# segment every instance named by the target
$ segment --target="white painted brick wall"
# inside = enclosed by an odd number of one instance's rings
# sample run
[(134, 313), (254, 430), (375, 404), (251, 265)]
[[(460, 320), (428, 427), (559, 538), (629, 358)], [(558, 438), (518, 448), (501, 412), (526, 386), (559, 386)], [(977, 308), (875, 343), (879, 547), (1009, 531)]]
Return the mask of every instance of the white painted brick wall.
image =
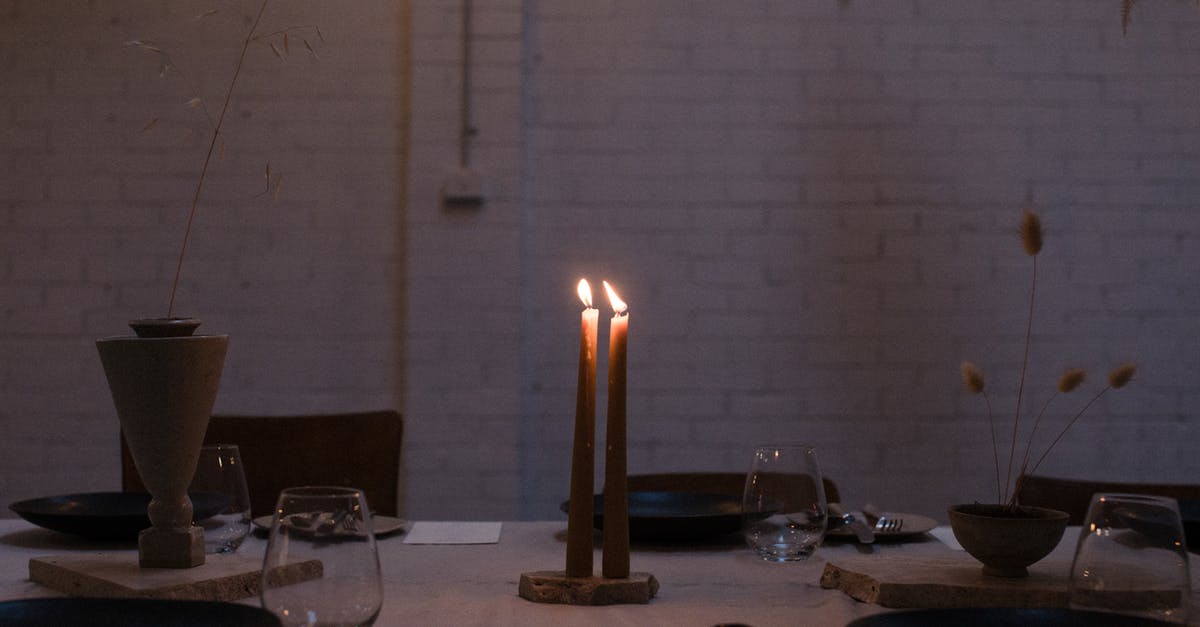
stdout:
[[(525, 339), (541, 353), (570, 350), (572, 300), (569, 273), (591, 264), (589, 275), (623, 285), (634, 312), (631, 363), (631, 470), (741, 469), (748, 446), (761, 439), (807, 439), (819, 445), (848, 498), (900, 503), (938, 516), (947, 502), (986, 496), (990, 453), (979, 405), (959, 391), (957, 364), (965, 357), (987, 365), (1001, 405), (1013, 403), (1029, 265), (1012, 234), (1021, 207), (1032, 202), (1048, 223), (1032, 383), (1053, 378), (1056, 369), (1076, 362), (1095, 369), (1094, 379), (1119, 358), (1138, 359), (1143, 373), (1135, 388), (1113, 396), (1088, 419), (1097, 426), (1068, 438), (1048, 470), (1113, 477), (1194, 481), (1198, 470), (1182, 450), (1158, 456), (1182, 432), (1194, 433), (1190, 386), (1196, 361), (1177, 339), (1196, 337), (1196, 294), (1188, 278), (1197, 262), (1193, 173), (1195, 110), (1186, 98), (1199, 84), (1186, 35), (1197, 28), (1195, 7), (1159, 6), (1137, 12), (1130, 36), (1121, 37), (1119, 14), (1076, 2), (1002, 3), (969, 2), (701, 4), (625, 3), (576, 12), (572, 2), (538, 9), (529, 140), (533, 251), (528, 282), (559, 284), (559, 335)], [(571, 407), (569, 366), (551, 357), (533, 376), (547, 409), (533, 420), (559, 431), (546, 442), (566, 441)], [(1173, 424), (1140, 429), (1125, 450), (1145, 460), (1119, 469), (1089, 453), (1136, 415), (1138, 424)], [(565, 491), (565, 478), (543, 480), (557, 491), (531, 495), (530, 512), (548, 512)], [(532, 472), (562, 474), (565, 451)], [(1155, 229), (1147, 225), (1164, 212), (1174, 218)], [(909, 474), (879, 473), (877, 463)]]
[[(0, 8), (2, 166), (0, 181), (0, 268), (3, 424), (0, 501), (65, 492), (116, 489), (119, 485), (117, 423), (93, 344), (95, 337), (125, 333), (125, 319), (165, 314), (169, 283), (193, 183), (206, 145), (200, 138), (183, 139), (186, 128), (201, 130), (184, 104), (192, 94), (174, 79), (159, 79), (155, 59), (122, 43), (137, 38), (159, 42), (195, 78), (210, 106), (219, 101), (251, 9), (234, 3), (190, 2), (166, 4), (154, 2), (46, 3), (18, 0)], [(263, 25), (321, 24), (329, 41), (317, 46), (321, 61), (308, 59), (297, 36), (285, 65), (263, 46), (252, 49), (226, 124), (227, 150), (211, 171), (184, 270), (177, 311), (202, 317), (205, 331), (229, 333), (233, 339), (216, 410), (244, 412), (336, 411), (397, 405), (398, 342), (397, 331), (399, 121), (397, 36), (399, 9), (387, 3), (364, 3), (351, 13), (325, 2), (290, 2), (270, 5)], [(277, 204), (256, 199), (267, 160), (284, 181)], [(153, 132), (138, 132), (154, 116), (161, 120)], [(210, 7), (221, 13), (203, 21), (194, 19)]]
[[(939, 515), (947, 503), (990, 495), (991, 456), (981, 404), (959, 390), (958, 362), (968, 357), (987, 370), (1001, 420), (1015, 403), (1029, 265), (1012, 233), (1022, 206), (1038, 207), (1047, 225), (1030, 387), (1039, 400), (1061, 366), (1087, 365), (1096, 381), (1117, 360), (1137, 359), (1141, 374), (1131, 389), (1107, 396), (1050, 459), (1048, 473), (1194, 482), (1200, 311), (1199, 267), (1200, 55), (1194, 49), (1200, 14), (1189, 2), (1138, 5), (1129, 35), (1121, 36), (1119, 11), (1088, 0), (974, 0), (698, 2), (488, 2), (474, 6), (471, 165), (486, 175), (488, 200), (480, 210), (442, 208), (439, 186), (458, 160), (461, 0), (338, 2), (272, 3), (268, 23), (320, 23), (328, 38), (316, 63), (294, 49), (286, 65), (260, 47), (252, 57), (228, 122), (228, 154), (213, 170), (181, 285), (180, 307), (233, 338), (217, 410), (248, 412), (322, 411), (397, 406), (407, 415), (403, 495), (411, 518), (554, 518), (567, 490), (580, 275), (614, 282), (631, 306), (630, 471), (743, 470), (750, 445), (769, 440), (813, 441), (847, 499)], [(117, 487), (116, 421), (92, 344), (136, 316), (161, 314), (203, 140), (182, 138), (194, 126), (181, 94), (156, 77), (154, 60), (120, 44), (134, 37), (178, 43), (209, 98), (217, 98), (250, 9), (222, 6), (226, 29), (200, 29), (192, 19), (213, 3), (101, 2), (73, 6), (17, 0), (0, 9), (0, 390), (0, 500)], [(255, 201), (265, 161), (285, 178), (278, 203)], [(137, 132), (154, 115), (161, 121), (153, 133)]]

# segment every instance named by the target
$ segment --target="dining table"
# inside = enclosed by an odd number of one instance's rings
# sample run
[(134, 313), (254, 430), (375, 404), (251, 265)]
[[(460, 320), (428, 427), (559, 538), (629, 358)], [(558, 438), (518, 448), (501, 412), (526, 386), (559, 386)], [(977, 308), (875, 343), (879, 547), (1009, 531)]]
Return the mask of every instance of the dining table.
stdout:
[[(631, 571), (652, 573), (660, 586), (655, 597), (645, 604), (581, 606), (531, 602), (518, 595), (518, 583), (524, 572), (563, 569), (567, 521), (511, 521), (499, 523), (499, 541), (473, 544), (406, 544), (404, 532), (377, 539), (385, 599), (376, 625), (539, 626), (635, 626), (658, 625), (705, 626), (736, 624), (764, 627), (776, 625), (844, 625), (860, 617), (897, 610), (857, 600), (841, 590), (820, 585), (826, 564), (848, 561), (878, 560), (901, 564), (908, 561), (940, 557), (971, 562), (942, 527), (902, 542), (879, 542), (869, 545), (829, 538), (806, 561), (779, 563), (762, 561), (736, 536), (683, 544), (633, 544), (630, 557)], [(100, 543), (37, 527), (19, 518), (0, 520), (0, 601), (65, 595), (29, 580), (28, 560), (39, 556), (137, 551), (133, 543)], [(1058, 548), (1049, 558), (1056, 569), (1067, 569), (1080, 528), (1069, 528)], [(254, 556), (263, 555), (267, 542), (260, 534), (251, 534), (235, 554)], [(239, 602), (258, 606), (260, 600), (251, 596)], [(597, 535), (596, 564), (599, 571), (600, 551)], [(208, 560), (226, 559), (221, 555), (208, 555)], [(1193, 591), (1193, 608), (1200, 605)]]

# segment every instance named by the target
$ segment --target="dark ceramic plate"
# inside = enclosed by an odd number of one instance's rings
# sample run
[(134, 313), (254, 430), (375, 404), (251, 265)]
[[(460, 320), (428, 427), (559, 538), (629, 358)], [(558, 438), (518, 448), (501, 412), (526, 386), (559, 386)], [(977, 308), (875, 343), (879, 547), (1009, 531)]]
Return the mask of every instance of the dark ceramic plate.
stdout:
[[(887, 517), (902, 519), (902, 524), (899, 530), (885, 531), (872, 528), (876, 540), (903, 539), (911, 539), (925, 534), (937, 527), (938, 523), (935, 519), (917, 514), (894, 512), (886, 512)], [(849, 526), (843, 523), (841, 518), (830, 515), (829, 520), (830, 527), (826, 533), (826, 537), (840, 539), (853, 539), (857, 537)]]
[(65, 625), (88, 625), (92, 627), (194, 627), (224, 625), (236, 625), (240, 627), (280, 627), (281, 623), (273, 614), (261, 608), (242, 604), (202, 601), (133, 599), (66, 598), (42, 598), (0, 602), (0, 624), (15, 627), (59, 627)]
[(1050, 609), (1002, 608), (956, 608), (952, 609), (931, 609), (883, 613), (859, 618), (847, 624), (847, 627), (944, 627), (969, 625), (973, 627), (1036, 627), (1065, 626), (1088, 627), (1117, 627), (1162, 626), (1168, 623), (1145, 618), (1059, 608)]
[[(10, 509), (31, 523), (47, 529), (80, 536), (94, 540), (126, 540), (135, 539), (140, 531), (151, 526), (146, 512), (150, 499), (149, 494), (134, 492), (100, 492), (63, 495), (33, 499), (12, 503)], [(214, 493), (191, 493), (195, 521), (211, 517), (225, 508), (229, 501), (227, 496)]]
[[(740, 532), (742, 515), (741, 497), (733, 495), (680, 492), (630, 492), (628, 498), (630, 535), (631, 541), (652, 542), (687, 542), (714, 538)], [(594, 528), (603, 529), (603, 495), (594, 495)], [(569, 501), (561, 505), (561, 511), (568, 512)]]
[(1200, 499), (1178, 499), (1186, 540), (1187, 547), (1190, 552), (1196, 553), (1200, 553)]

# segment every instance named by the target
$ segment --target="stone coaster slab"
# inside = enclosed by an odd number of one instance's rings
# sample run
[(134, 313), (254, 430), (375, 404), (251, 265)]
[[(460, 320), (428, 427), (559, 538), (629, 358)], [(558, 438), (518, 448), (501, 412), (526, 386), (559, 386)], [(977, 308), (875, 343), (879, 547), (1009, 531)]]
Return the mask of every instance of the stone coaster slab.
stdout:
[[(211, 555), (203, 565), (188, 569), (162, 568), (140, 568), (136, 553), (94, 553), (96, 554), (47, 556), (29, 559), (29, 573), (32, 581), (73, 596), (230, 601), (259, 595), (262, 560), (261, 556), (239, 555)], [(293, 571), (288, 578), (303, 580), (321, 577), (321, 563), (315, 560), (287, 567)]]
[(519, 596), (533, 602), (580, 605), (647, 604), (659, 589), (659, 583), (653, 575), (648, 573), (633, 572), (626, 578), (582, 577), (567, 577), (564, 571), (535, 571), (522, 574), (519, 583)]
[(983, 575), (980, 563), (965, 553), (957, 552), (952, 554), (903, 558), (877, 555), (852, 556), (827, 563), (820, 580), (821, 587), (828, 589), (839, 589), (856, 600), (894, 608), (947, 608), (1002, 607), (1059, 608), (1068, 606), (1068, 565), (1052, 560), (1030, 566), (1028, 578), (1002, 578)]

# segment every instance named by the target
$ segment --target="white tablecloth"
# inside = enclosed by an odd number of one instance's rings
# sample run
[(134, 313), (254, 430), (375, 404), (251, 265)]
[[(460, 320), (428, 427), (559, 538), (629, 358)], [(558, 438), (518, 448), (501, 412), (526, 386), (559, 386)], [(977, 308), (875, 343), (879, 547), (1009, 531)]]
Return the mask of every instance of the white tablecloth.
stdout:
[[(662, 625), (703, 627), (725, 622), (743, 623), (757, 627), (777, 625), (843, 625), (856, 617), (889, 610), (853, 600), (840, 591), (821, 589), (818, 582), (826, 561), (867, 551), (886, 558), (935, 554), (953, 550), (931, 537), (919, 542), (859, 547), (853, 544), (825, 545), (807, 562), (781, 564), (762, 562), (740, 543), (696, 548), (648, 548), (635, 546), (631, 556), (631, 570), (653, 573), (661, 585), (658, 596), (647, 605), (585, 607), (530, 603), (516, 595), (521, 572), (563, 569), (565, 557), (565, 522), (505, 522), (498, 544), (454, 545), (414, 545), (402, 543), (403, 536), (384, 537), (379, 542), (386, 598), (378, 625), (539, 626), (567, 627), (577, 625), (635, 626)], [(28, 581), (28, 559), (37, 556), (90, 551), (137, 550), (127, 545), (98, 547), (82, 540), (36, 528), (22, 520), (0, 520), (0, 600), (59, 595), (54, 591)], [(266, 541), (251, 536), (238, 552), (261, 555)], [(1069, 552), (1077, 533), (1069, 530), (1061, 549)], [(597, 551), (595, 563), (598, 571), (601, 554)]]
[[(522, 572), (563, 569), (565, 561), (565, 522), (504, 522), (498, 544), (462, 545), (404, 545), (401, 534), (379, 540), (386, 598), (378, 625), (432, 625), (485, 626), (510, 625), (567, 627), (577, 625), (711, 625), (723, 622), (740, 622), (759, 627), (774, 625), (842, 625), (858, 616), (885, 610), (855, 601), (838, 591), (820, 589), (818, 581), (826, 560), (839, 553), (854, 554), (854, 546), (823, 547), (807, 563), (771, 564), (756, 559), (743, 544), (732, 544), (694, 549), (633, 549), (630, 569), (653, 573), (662, 586), (649, 605), (585, 607), (532, 603), (517, 596), (518, 582)], [(60, 594), (28, 580), (28, 561), (31, 557), (75, 552), (137, 550), (127, 545), (100, 546), (12, 519), (0, 521), (0, 600)], [(875, 546), (875, 551), (949, 550), (932, 540), (918, 545)], [(266, 541), (250, 536), (238, 553), (262, 554)], [(598, 571), (601, 553), (597, 550), (595, 563)]]

